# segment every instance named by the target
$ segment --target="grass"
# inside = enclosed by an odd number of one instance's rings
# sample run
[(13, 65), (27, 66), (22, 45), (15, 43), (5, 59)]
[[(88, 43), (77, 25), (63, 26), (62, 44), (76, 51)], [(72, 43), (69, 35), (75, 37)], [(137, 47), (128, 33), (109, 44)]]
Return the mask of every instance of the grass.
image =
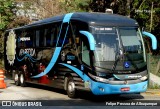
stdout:
[(148, 88), (151, 89), (160, 89), (160, 86), (157, 84), (155, 83), (151, 83), (150, 81), (149, 86)]

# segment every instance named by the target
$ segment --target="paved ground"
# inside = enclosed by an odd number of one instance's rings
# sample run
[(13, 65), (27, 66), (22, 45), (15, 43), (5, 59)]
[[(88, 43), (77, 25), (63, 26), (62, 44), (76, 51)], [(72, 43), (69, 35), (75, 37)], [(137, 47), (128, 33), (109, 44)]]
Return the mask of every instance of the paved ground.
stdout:
[[(107, 96), (99, 97), (93, 96), (89, 93), (80, 93), (78, 98), (74, 99), (69, 99), (65, 92), (65, 91), (52, 88), (45, 87), (34, 85), (30, 85), (27, 87), (25, 87), (15, 86), (13, 80), (6, 79), (5, 81), (7, 84), (7, 88), (5, 89), (0, 89), (0, 100), (22, 100), (20, 101), (27, 100), (46, 100), (44, 104), (46, 103), (46, 104), (54, 106), (62, 106), (58, 108), (72, 108), (76, 106), (76, 108), (81, 109), (81, 106), (85, 106), (85, 109), (89, 109), (92, 108), (92, 109), (94, 108), (90, 106), (94, 106), (96, 108), (100, 108), (95, 106), (100, 106), (104, 108), (106, 108), (106, 104), (112, 107), (113, 104), (112, 103), (122, 102), (126, 103), (127, 102), (131, 103), (132, 101), (136, 103), (137, 101), (137, 100), (141, 102), (150, 102), (154, 103), (158, 102), (153, 100), (157, 100), (160, 101), (160, 89), (157, 89), (153, 90), (149, 89), (146, 93), (138, 94), (132, 94), (117, 96)], [(127, 109), (131, 107), (129, 106), (127, 106)], [(70, 107), (65, 107), (67, 106), (72, 106)], [(160, 102), (157, 103), (160, 105)], [(141, 106), (140, 106), (141, 108), (143, 107)], [(119, 106), (122, 107), (124, 106)], [(109, 104), (110, 102), (111, 104)], [(123, 109), (125, 109), (124, 107)], [(146, 109), (145, 107), (144, 109)], [(150, 101), (147, 101), (148, 100)], [(136, 107), (137, 109), (137, 106)]]
[[(58, 90), (51, 88), (46, 88), (45, 90), (45, 87), (41, 87), (36, 85), (33, 85), (29, 84), (28, 87), (23, 87), (17, 86), (15, 85), (13, 80), (5, 80), (5, 81), (7, 84), (7, 88), (5, 89), (0, 89), (0, 99), (3, 100), (49, 100), (56, 99), (61, 100), (62, 98), (62, 100), (66, 99), (64, 100), (71, 99), (69, 98), (64, 94), (62, 90), (61, 89), (59, 94), (58, 91)], [(37, 88), (34, 88), (35, 87)]]

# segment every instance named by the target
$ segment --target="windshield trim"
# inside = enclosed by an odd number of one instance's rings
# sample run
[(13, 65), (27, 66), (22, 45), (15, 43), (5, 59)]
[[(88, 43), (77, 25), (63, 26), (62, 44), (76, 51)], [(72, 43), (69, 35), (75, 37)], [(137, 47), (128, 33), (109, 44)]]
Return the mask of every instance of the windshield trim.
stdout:
[(141, 31), (140, 32), (140, 28), (138, 28), (138, 31), (140, 36), (141, 42), (142, 40), (143, 52), (144, 62), (146, 62), (146, 51), (145, 47), (144, 42)]

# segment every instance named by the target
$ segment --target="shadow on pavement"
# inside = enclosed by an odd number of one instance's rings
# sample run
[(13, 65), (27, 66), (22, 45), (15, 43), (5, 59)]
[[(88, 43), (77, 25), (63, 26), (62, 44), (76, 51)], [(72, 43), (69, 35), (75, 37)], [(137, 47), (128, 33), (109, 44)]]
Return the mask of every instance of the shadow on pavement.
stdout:
[[(94, 102), (99, 103), (103, 103), (107, 101), (123, 101), (134, 100), (138, 100), (136, 99), (140, 100), (145, 98), (142, 95), (138, 94), (130, 94), (114, 95), (110, 95), (96, 96), (91, 93), (92, 92), (78, 91), (78, 95), (76, 99), (72, 99), (70, 100), (75, 100), (75, 101), (79, 100), (86, 101), (94, 103)], [(31, 87), (35, 88), (42, 89), (55, 92), (58, 93), (63, 94), (67, 96), (66, 91), (64, 90), (51, 87), (41, 85), (28, 83), (27, 86), (27, 87)], [(8, 87), (9, 86), (15, 85), (13, 80), (12, 82), (8, 83)]]
[(115, 95), (110, 95), (96, 96), (91, 93), (87, 92), (88, 93), (84, 92), (80, 92), (82, 93), (79, 93), (79, 98), (82, 99), (83, 99), (95, 102), (111, 101), (120, 101), (131, 100), (140, 99), (144, 99), (144, 97), (142, 95), (138, 94), (125, 94), (117, 95), (119, 94)]
[[(91, 93), (92, 92), (78, 91), (78, 94), (76, 98), (75, 97), (75, 101), (77, 99), (89, 100), (87, 101), (97, 102), (112, 101), (123, 101), (130, 100), (134, 100), (139, 99), (137, 100), (144, 99), (144, 98), (142, 95), (138, 94), (128, 94), (114, 95), (110, 95), (96, 96)], [(61, 89), (54, 88), (46, 86), (44, 86), (33, 84), (28, 84), (30, 88), (31, 87), (47, 90), (49, 91), (53, 91), (57, 93), (63, 94), (67, 96), (67, 94), (65, 90)]]

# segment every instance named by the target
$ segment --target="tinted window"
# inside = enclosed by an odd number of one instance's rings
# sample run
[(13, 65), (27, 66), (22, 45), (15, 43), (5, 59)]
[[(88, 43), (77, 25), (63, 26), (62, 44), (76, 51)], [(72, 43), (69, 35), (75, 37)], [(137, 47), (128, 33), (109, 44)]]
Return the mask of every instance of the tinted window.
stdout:
[(19, 34), (17, 34), (18, 46), (19, 47), (34, 47), (35, 45), (35, 43), (34, 38), (35, 34), (34, 30), (27, 30), (23, 32), (22, 32)]

